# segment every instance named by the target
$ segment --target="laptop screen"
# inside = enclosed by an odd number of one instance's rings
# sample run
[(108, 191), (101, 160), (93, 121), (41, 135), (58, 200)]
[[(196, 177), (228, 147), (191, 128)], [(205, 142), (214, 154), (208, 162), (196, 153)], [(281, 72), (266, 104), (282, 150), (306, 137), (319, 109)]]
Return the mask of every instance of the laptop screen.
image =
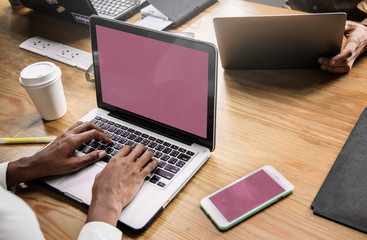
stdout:
[(148, 118), (205, 138), (207, 133), (207, 102), (208, 80), (208, 53), (124, 32), (119, 31), (101, 26), (97, 26), (97, 44), (99, 52), (100, 75), (102, 95), (102, 100), (107, 103)]
[(216, 66), (216, 51), (210, 52), (207, 46), (202, 49), (198, 48), (194, 40), (177, 39), (173, 36), (133, 27), (131, 25), (125, 26), (134, 30), (122, 31), (121, 29), (97, 24), (93, 27), (92, 31), (96, 39), (94, 48), (98, 48), (98, 64), (96, 73), (97, 97), (104, 104), (115, 107), (119, 110), (147, 119), (197, 137), (212, 140), (213, 136), (214, 116), (214, 102), (216, 75), (212, 76)]

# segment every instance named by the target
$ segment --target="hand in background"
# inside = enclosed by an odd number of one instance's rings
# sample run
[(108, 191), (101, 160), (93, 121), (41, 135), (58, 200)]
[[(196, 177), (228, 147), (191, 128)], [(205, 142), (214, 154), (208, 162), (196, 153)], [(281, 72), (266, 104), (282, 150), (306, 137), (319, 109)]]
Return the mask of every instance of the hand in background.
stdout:
[(96, 176), (92, 191), (92, 199), (87, 218), (87, 222), (96, 221), (102, 221), (115, 226), (123, 208), (132, 200), (140, 188), (148, 174), (157, 166), (158, 162), (157, 160), (149, 161), (153, 157), (153, 153), (150, 151), (146, 151), (146, 147), (140, 143), (132, 150), (130, 146), (125, 146), (112, 158), (110, 160), (104, 169)]
[(321, 57), (317, 60), (320, 64), (321, 69), (333, 73), (346, 73), (350, 71), (357, 57), (367, 50), (367, 27), (361, 24), (354, 22), (350, 21), (346, 21), (346, 25), (345, 27), (344, 34), (347, 39), (346, 44), (344, 48), (341, 53), (331, 58), (327, 58)]
[(83, 143), (93, 139), (100, 139), (108, 143), (112, 143), (112, 141), (106, 136), (101, 128), (89, 122), (78, 122), (71, 127), (58, 137), (48, 146), (41, 151), (35, 154), (31, 157), (22, 158), (16, 161), (9, 163), (7, 173), (7, 185), (10, 186), (26, 181), (28, 181), (47, 176), (64, 174), (76, 171), (98, 160), (106, 155), (106, 151), (95, 151), (85, 155), (78, 157), (75, 156), (75, 150)]

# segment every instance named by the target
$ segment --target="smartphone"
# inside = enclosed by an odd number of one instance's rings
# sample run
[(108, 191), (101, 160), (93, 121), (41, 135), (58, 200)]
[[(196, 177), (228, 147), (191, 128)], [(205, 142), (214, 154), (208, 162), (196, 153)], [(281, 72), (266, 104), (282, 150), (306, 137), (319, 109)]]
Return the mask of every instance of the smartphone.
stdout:
[(240, 222), (281, 199), (293, 192), (294, 186), (288, 181), (276, 170), (272, 166), (266, 165), (234, 182), (225, 187), (202, 199), (200, 204), (205, 213), (206, 213), (220, 230), (227, 230)]

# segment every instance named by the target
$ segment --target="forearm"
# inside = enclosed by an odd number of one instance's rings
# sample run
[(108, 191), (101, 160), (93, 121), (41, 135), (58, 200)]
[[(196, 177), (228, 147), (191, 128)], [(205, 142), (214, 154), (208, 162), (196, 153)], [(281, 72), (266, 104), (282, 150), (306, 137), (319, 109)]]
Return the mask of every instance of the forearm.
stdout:
[(42, 177), (39, 173), (37, 165), (37, 161), (35, 160), (33, 156), (31, 157), (25, 157), (13, 162), (10, 162), (7, 169), (6, 176), (6, 183), (8, 187), (13, 186), (20, 183), (33, 180)]
[(113, 203), (109, 201), (100, 201), (93, 199), (92, 200), (92, 201), (88, 211), (87, 222), (86, 220), (87, 224), (89, 222), (98, 221), (107, 223), (115, 227), (120, 216), (122, 209), (122, 208)]

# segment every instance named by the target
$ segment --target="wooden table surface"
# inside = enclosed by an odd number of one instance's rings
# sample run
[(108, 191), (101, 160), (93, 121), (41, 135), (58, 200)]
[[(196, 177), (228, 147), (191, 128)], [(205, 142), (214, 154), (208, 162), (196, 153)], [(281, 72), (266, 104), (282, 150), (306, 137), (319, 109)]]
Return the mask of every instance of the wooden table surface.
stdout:
[[(367, 103), (367, 58), (361, 58), (350, 73), (343, 75), (329, 74), (317, 69), (307, 70), (246, 70), (224, 71), (220, 64), (218, 71), (218, 96), (216, 148), (209, 160), (182, 191), (167, 207), (154, 223), (141, 235), (126, 234), (123, 238), (160, 239), (366, 239), (366, 234), (314, 215), (310, 206), (333, 163)], [(67, 114), (58, 120), (46, 122), (41, 119), (26, 92), (20, 85), (18, 79), (20, 71), (29, 64), (50, 59), (19, 48), (20, 43), (33, 36), (40, 36), (90, 52), (89, 30), (87, 26), (36, 14), (26, 9), (12, 9), (7, 1), (1, 1), (0, 6), (0, 137), (58, 135), (96, 106), (94, 83), (85, 81), (84, 72), (53, 60), (61, 69), (68, 110)], [(202, 198), (265, 164), (272, 165), (294, 184), (295, 190), (293, 194), (226, 232), (219, 232), (201, 209), (199, 203)], [(42, 231), (47, 239), (76, 239), (86, 217), (86, 209), (38, 184), (31, 184), (28, 188), (20, 189), (17, 194), (32, 207), (39, 219)], [(240, 0), (221, 0), (174, 31), (193, 32), (198, 39), (216, 43), (212, 21), (213, 17), (293, 13), (289, 10), (256, 4)], [(34, 154), (42, 145), (1, 145), (0, 150), (0, 162), (11, 161)], [(138, 13), (128, 22), (136, 22), (141, 17)]]

